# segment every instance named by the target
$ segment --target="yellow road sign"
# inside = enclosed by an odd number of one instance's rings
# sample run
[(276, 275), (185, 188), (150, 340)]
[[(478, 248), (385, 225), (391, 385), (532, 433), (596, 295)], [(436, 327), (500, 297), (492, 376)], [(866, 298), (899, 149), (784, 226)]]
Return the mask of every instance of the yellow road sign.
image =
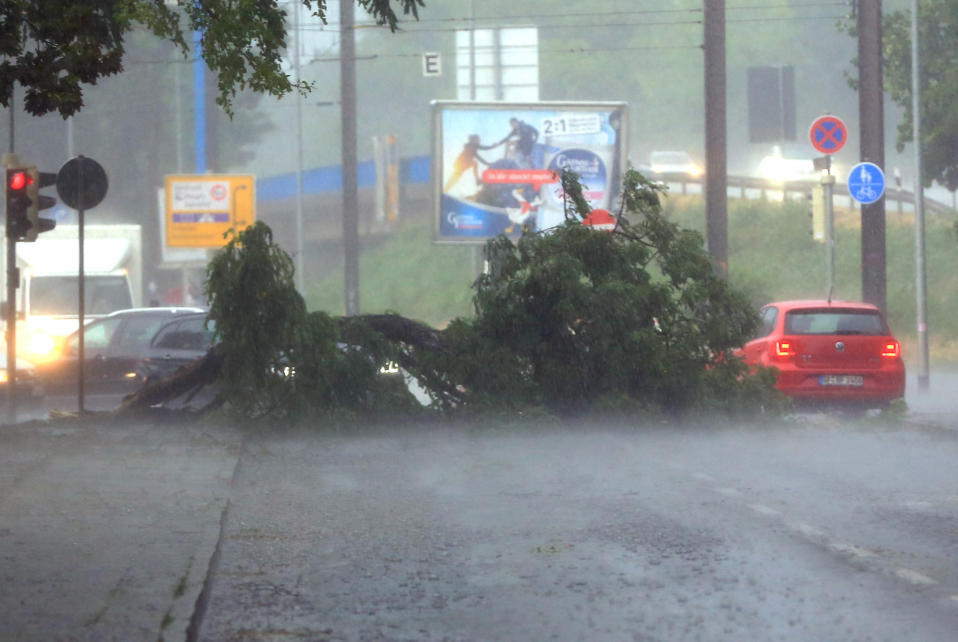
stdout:
[(240, 231), (255, 222), (255, 177), (251, 175), (197, 174), (193, 175), (167, 175), (165, 181), (166, 227), (166, 247), (221, 248), (229, 240), (223, 236), (229, 230)]

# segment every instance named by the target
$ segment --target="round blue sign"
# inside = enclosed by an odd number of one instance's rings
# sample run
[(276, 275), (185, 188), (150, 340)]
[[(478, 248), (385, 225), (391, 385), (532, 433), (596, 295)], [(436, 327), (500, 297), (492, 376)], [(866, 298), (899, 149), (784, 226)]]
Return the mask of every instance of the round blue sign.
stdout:
[(853, 167), (850, 171), (847, 182), (850, 197), (863, 204), (872, 204), (881, 198), (885, 189), (885, 178), (882, 169), (874, 163), (868, 162), (861, 162)]

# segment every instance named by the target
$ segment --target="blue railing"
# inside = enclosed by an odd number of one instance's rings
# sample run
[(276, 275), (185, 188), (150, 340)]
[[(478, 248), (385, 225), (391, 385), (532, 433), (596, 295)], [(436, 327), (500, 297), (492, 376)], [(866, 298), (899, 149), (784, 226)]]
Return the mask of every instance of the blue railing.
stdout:
[[(335, 165), (307, 170), (303, 172), (303, 194), (309, 195), (340, 191), (342, 187), (342, 169), (340, 165)], [(296, 194), (296, 173), (290, 173), (271, 177), (258, 178), (256, 183), (257, 201), (270, 201), (291, 198)], [(400, 160), (400, 183), (428, 183), (430, 179), (430, 163), (428, 155)], [(358, 188), (375, 186), (375, 165), (373, 161), (363, 161), (357, 165), (357, 176)]]

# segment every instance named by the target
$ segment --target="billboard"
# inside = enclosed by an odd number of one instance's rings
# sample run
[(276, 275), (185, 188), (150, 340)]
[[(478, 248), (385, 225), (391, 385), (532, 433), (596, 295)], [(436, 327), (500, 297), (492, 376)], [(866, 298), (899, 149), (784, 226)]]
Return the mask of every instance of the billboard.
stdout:
[(218, 248), (224, 246), (228, 239), (224, 238), (224, 233), (229, 230), (240, 231), (255, 222), (255, 177), (250, 175), (195, 174), (191, 175), (169, 175), (165, 177), (166, 246), (184, 248)]
[(525, 103), (433, 101), (432, 173), (437, 241), (479, 243), (502, 233), (517, 239), (524, 227), (542, 231), (564, 222), (563, 196), (558, 177), (558, 171), (567, 168), (580, 175), (585, 196), (593, 208), (612, 209), (626, 163), (627, 125), (627, 107), (625, 103), (570, 103), (548, 102)]

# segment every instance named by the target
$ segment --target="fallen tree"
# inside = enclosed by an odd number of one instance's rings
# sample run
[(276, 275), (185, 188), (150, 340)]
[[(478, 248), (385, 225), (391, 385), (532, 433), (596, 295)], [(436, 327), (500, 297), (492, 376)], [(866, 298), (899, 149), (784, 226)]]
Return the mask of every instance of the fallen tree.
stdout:
[(580, 225), (589, 210), (575, 175), (562, 174), (567, 201), (566, 223), (545, 232), (525, 231), (516, 243), (504, 236), (490, 240), (485, 250), (493, 268), (473, 283), (475, 316), (456, 319), (443, 331), (394, 313), (333, 317), (323, 312), (309, 312), (293, 284), (293, 262), (273, 241), (271, 230), (261, 221), (239, 233), (211, 260), (206, 284), (217, 345), (202, 359), (166, 381), (150, 384), (124, 401), (119, 412), (133, 412), (193, 394), (204, 386), (217, 385), (217, 401), (243, 416), (283, 415), (292, 417), (331, 413), (368, 413), (412, 410), (409, 391), (381, 373), (382, 364), (393, 362), (426, 389), (438, 411), (539, 407), (560, 415), (601, 408), (642, 409), (680, 413), (692, 408), (738, 412), (781, 407), (771, 370), (752, 373), (731, 353), (757, 328), (758, 318), (746, 298), (714, 273), (701, 236), (667, 221), (659, 204), (660, 187), (631, 170), (625, 178), (616, 228), (610, 233)]

